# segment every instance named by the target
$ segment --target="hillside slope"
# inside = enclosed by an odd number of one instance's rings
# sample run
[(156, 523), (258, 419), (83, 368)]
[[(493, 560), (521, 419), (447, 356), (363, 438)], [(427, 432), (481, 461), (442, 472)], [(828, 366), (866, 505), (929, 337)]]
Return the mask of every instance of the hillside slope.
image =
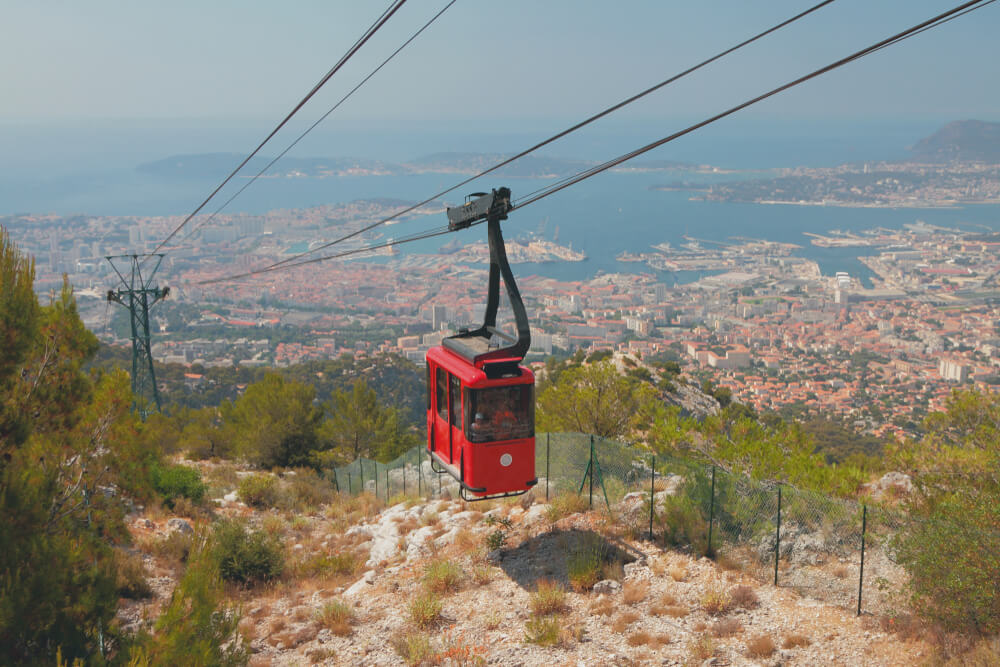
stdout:
[[(209, 464), (200, 464), (220, 497), (213, 517), (242, 517), (284, 540), (288, 564), (285, 575), (275, 584), (231, 591), (243, 610), (241, 629), (252, 650), (252, 665), (369, 665), (450, 664), (540, 665), (565, 664), (608, 665), (659, 664), (912, 665), (928, 655), (931, 647), (918, 641), (905, 642), (885, 631), (870, 614), (857, 618), (849, 609), (802, 597), (791, 589), (771, 586), (746, 573), (633, 537), (643, 531), (622, 528), (627, 521), (610, 522), (604, 512), (590, 511), (574, 496), (560, 496), (550, 504), (529, 501), (469, 504), (447, 499), (425, 501), (413, 498), (383, 508), (371, 495), (331, 499), (308, 510), (252, 510), (226, 491), (247, 473)], [(159, 614), (181, 568), (165, 545), (186, 531), (185, 522), (197, 529), (208, 525), (210, 516), (180, 521), (165, 514), (134, 516), (131, 525), (155, 593), (153, 598), (128, 604), (121, 613), (122, 620), (136, 628)]]

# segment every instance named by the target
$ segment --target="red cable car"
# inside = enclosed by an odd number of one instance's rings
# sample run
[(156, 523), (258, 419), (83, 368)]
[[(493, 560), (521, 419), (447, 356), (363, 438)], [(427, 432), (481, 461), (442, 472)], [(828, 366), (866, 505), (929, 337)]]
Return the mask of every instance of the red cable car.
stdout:
[[(448, 473), (459, 482), (461, 498), (469, 501), (523, 494), (536, 484), (534, 426), (534, 375), (520, 363), (530, 346), (530, 331), (526, 312), (508, 262), (499, 224), (511, 209), (509, 188), (500, 188), (488, 193), (471, 194), (463, 206), (448, 208), (449, 230), (459, 230), (486, 220), (488, 227), (490, 266), (487, 304), (483, 326), (471, 331), (463, 329), (428, 351), (426, 356), (428, 391), (427, 405), (428, 449), (432, 467), (439, 474)], [(515, 317), (518, 334), (516, 340), (495, 328), (499, 301), (499, 282), (502, 275)]]

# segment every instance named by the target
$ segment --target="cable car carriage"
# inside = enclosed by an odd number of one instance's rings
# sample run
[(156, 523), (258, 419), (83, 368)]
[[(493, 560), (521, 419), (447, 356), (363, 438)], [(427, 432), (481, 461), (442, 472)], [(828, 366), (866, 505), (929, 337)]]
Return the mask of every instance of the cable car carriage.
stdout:
[[(470, 194), (464, 205), (447, 209), (450, 230), (459, 230), (486, 220), (488, 227), (490, 265), (487, 303), (483, 325), (475, 330), (462, 329), (455, 335), (443, 339), (441, 345), (429, 349), (426, 355), (428, 391), (427, 401), (428, 449), (432, 467), (439, 474), (448, 473), (459, 482), (461, 498), (469, 501), (523, 494), (536, 484), (534, 425), (534, 375), (520, 363), (530, 346), (530, 332), (526, 312), (508, 262), (499, 223), (511, 209), (510, 190), (504, 187), (485, 193)], [(499, 304), (499, 281), (502, 276), (516, 321), (517, 339), (496, 329), (496, 316)]]

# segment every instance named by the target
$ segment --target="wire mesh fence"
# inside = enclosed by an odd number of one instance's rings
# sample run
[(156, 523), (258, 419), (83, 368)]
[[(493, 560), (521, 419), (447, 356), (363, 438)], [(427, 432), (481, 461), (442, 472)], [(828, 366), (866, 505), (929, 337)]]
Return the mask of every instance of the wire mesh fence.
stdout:
[[(661, 545), (719, 559), (725, 565), (738, 568), (759, 579), (794, 588), (802, 594), (855, 610), (881, 613), (891, 608), (906, 576), (892, 556), (893, 537), (906, 528), (907, 519), (888, 507), (866, 507), (859, 503), (766, 481), (756, 481), (729, 473), (717, 467), (683, 459), (660, 456), (608, 439), (582, 433), (537, 433), (535, 497), (549, 500), (565, 493), (585, 496), (590, 507), (605, 510), (634, 537), (648, 539)], [(401, 494), (428, 497), (458, 497), (459, 484), (448, 475), (433, 472), (425, 447), (415, 447), (387, 464), (364, 458), (328, 472), (338, 491), (348, 494), (371, 493), (388, 502)]]

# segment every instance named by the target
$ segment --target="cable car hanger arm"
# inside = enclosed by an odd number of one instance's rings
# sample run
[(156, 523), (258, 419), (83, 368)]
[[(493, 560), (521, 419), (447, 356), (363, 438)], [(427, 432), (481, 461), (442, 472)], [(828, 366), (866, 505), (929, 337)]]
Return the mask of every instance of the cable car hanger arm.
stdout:
[[(466, 330), (445, 339), (442, 344), (447, 348), (474, 363), (511, 358), (523, 359), (530, 347), (530, 329), (525, 307), (509, 264), (499, 221), (507, 219), (507, 213), (512, 209), (510, 188), (502, 187), (487, 193), (474, 193), (464, 205), (447, 209), (450, 231), (456, 231), (485, 220), (488, 226), (488, 239), (490, 255), (490, 266), (487, 301), (483, 324), (480, 328), (470, 331)], [(514, 339), (496, 329), (496, 318), (500, 297), (499, 283), (502, 276), (515, 318), (518, 339)], [(497, 349), (490, 349), (489, 344), (494, 335), (506, 339), (511, 345)]]

